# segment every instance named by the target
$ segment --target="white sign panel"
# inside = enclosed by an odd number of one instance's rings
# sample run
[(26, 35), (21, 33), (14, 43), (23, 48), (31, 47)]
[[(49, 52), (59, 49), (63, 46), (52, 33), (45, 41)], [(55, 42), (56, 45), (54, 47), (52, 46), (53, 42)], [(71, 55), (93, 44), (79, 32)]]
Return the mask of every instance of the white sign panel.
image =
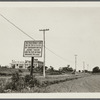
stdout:
[(23, 56), (26, 57), (42, 57), (42, 51), (43, 45), (43, 41), (25, 41), (24, 44), (24, 49)]

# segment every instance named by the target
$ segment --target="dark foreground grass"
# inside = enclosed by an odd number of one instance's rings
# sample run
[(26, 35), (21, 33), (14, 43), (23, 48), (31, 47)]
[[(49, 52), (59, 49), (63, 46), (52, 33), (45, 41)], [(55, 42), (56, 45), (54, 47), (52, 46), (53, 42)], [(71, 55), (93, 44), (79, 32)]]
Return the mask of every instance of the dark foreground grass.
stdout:
[(53, 84), (58, 85), (60, 84), (58, 83), (60, 83), (73, 80), (84, 77), (89, 76), (91, 75), (89, 74), (88, 74), (74, 75), (70, 74), (69, 76), (67, 75), (58, 75), (53, 77), (52, 75), (48, 77), (45, 78), (41, 77), (38, 78), (39, 80), (40, 85), (39, 83), (40, 86), (36, 86), (32, 88), (26, 88), (21, 91), (23, 93), (48, 93), (48, 89), (47, 88), (48, 86), (52, 86)]
[(26, 74), (30, 74), (29, 73), (28, 69), (21, 69), (9, 68), (5, 68), (1, 67), (0, 70), (0, 76), (10, 76), (14, 73), (18, 72), (22, 74), (24, 77)]
[[(50, 75), (45, 77), (45, 78), (41, 76), (37, 76), (35, 77), (36, 81), (32, 81), (31, 85), (34, 84), (33, 87), (31, 87), (28, 85), (27, 85), (22, 88), (22, 86), (20, 89), (20, 85), (18, 88), (19, 88), (19, 91), (15, 90), (13, 90), (9, 87), (11, 87), (11, 84), (9, 84), (11, 79), (11, 78), (6, 77), (4, 78), (0, 78), (0, 87), (1, 85), (0, 89), (0, 93), (38, 93), (36, 92), (40, 93), (44, 93), (47, 92), (46, 89), (47, 86), (54, 84), (58, 84), (62, 82), (68, 81), (80, 78), (85, 76), (89, 76), (86, 74), (85, 75), (83, 74), (76, 75), (72, 74), (68, 74), (64, 75)], [(24, 83), (25, 85), (24, 80), (22, 80), (22, 79), (18, 81), (18, 83), (19, 84), (24, 85)], [(19, 86), (16, 84), (16, 87)], [(16, 83), (17, 83), (16, 81), (15, 84)], [(34, 83), (35, 82), (37, 83)]]

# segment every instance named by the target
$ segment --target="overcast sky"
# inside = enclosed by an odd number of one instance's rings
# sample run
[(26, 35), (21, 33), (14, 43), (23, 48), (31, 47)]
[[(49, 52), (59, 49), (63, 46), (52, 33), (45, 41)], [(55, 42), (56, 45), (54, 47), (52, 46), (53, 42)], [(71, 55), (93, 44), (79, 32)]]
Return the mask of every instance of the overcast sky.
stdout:
[[(100, 7), (9, 7), (0, 7), (0, 13), (24, 31), (29, 35), (35, 39), (38, 40), (42, 40), (43, 38), (43, 33), (39, 31), (39, 29), (48, 28), (50, 29), (46, 33), (46, 47), (57, 54), (57, 55), (63, 57), (61, 58), (60, 58), (55, 55), (51, 52), (47, 50), (46, 51), (46, 65), (49, 66), (53, 66), (55, 69), (66, 66), (70, 63), (71, 67), (75, 68), (75, 56), (73, 55), (77, 54), (77, 69), (82, 69), (83, 67), (83, 61), (85, 61), (85, 66), (87, 70), (87, 64), (89, 64), (88, 70), (89, 69), (90, 71), (93, 67), (98, 66), (100, 66)], [(9, 65), (9, 62), (10, 64), (12, 60), (24, 61), (26, 58), (26, 60), (30, 60), (32, 58), (27, 57), (23, 57), (23, 51), (24, 41), (27, 40), (32, 40), (8, 22), (3, 18), (0, 15), (0, 64), (3, 65)], [(39, 60), (43, 61), (43, 59), (39, 57)]]

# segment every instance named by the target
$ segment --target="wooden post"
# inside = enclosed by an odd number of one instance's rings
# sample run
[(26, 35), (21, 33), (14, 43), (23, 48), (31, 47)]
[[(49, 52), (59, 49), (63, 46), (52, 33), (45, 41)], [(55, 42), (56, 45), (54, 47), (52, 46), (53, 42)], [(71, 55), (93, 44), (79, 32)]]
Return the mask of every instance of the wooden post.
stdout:
[(31, 57), (31, 67), (30, 72), (30, 76), (33, 76), (33, 67), (34, 61), (34, 57)]
[(83, 62), (83, 71), (85, 74), (85, 62)]
[(44, 60), (43, 71), (43, 75), (45, 78), (45, 30), (43, 31), (44, 43)]
[(43, 35), (44, 45), (44, 57), (43, 70), (43, 75), (45, 78), (45, 31), (49, 31), (49, 29), (41, 29), (38, 31), (43, 31)]
[(75, 55), (75, 74), (77, 71), (77, 55)]

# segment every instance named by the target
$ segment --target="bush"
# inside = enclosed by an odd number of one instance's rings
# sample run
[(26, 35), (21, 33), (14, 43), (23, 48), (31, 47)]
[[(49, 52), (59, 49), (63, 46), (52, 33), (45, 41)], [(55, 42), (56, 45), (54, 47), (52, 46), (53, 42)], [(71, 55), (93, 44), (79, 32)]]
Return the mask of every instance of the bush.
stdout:
[(5, 86), (5, 90), (9, 89), (13, 89), (13, 85), (12, 82), (8, 82)]
[(0, 76), (11, 76), (12, 74), (11, 73), (1, 72), (0, 71)]
[(25, 86), (24, 78), (22, 76), (21, 78), (18, 72), (17, 72), (13, 74), (11, 80), (11, 82), (7, 83), (5, 87), (6, 91), (8, 89), (14, 90), (21, 91), (21, 88), (22, 90)]
[(27, 83), (34, 78), (29, 75), (26, 75), (25, 78), (25, 82)]
[(26, 75), (25, 78), (25, 82), (27, 86), (32, 87), (39, 85), (39, 83), (37, 79), (36, 80), (35, 76)]
[(21, 69), (17, 70), (21, 73), (23, 72)]
[(5, 81), (6, 80), (2, 79), (0, 81), (0, 93), (4, 93)]
[(47, 74), (50, 75), (58, 75), (63, 74), (59, 71), (47, 71)]
[(12, 79), (11, 77), (12, 81), (13, 82), (18, 82), (19, 78), (19, 74), (20, 73), (16, 72), (12, 74)]
[(100, 70), (98, 66), (94, 67), (92, 71), (93, 73), (97, 73), (100, 72)]
[(17, 72), (13, 74), (11, 78), (11, 81), (6, 83), (8, 84), (5, 85), (5, 90), (9, 90), (9, 89), (13, 91), (20, 91), (28, 87), (30, 88), (36, 86), (40, 86), (40, 82), (34, 77), (36, 76), (25, 75), (27, 76), (23, 77), (21, 75), (20, 76), (18, 72)]
[(15, 83), (16, 82), (10, 82), (6, 84), (5, 89), (6, 90), (10, 89), (16, 91), (21, 91), (25, 86), (24, 82), (21, 78), (19, 81)]

